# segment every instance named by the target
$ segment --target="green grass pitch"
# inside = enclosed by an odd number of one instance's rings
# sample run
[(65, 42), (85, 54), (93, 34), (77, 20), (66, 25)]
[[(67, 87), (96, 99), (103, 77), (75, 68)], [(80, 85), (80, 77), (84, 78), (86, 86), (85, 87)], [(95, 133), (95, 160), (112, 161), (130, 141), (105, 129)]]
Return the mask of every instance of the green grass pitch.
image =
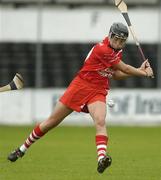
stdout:
[(113, 159), (112, 166), (102, 174), (98, 174), (96, 170), (97, 163), (96, 160), (95, 133), (94, 127), (66, 127), (62, 126), (55, 129), (48, 133), (31, 147), (23, 158), (14, 163), (8, 162), (7, 159), (7, 155), (14, 149), (22, 144), (32, 129), (32, 127), (12, 127), (0, 126), (0, 180), (161, 180), (161, 127), (109, 127), (108, 132), (110, 137), (109, 146), (109, 151)]

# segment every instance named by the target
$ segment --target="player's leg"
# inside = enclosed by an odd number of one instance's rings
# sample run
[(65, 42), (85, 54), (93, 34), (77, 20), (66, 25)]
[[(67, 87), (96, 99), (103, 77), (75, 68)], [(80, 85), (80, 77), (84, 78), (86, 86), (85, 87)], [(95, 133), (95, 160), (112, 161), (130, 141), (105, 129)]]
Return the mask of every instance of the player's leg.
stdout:
[(103, 173), (103, 172), (107, 167), (111, 165), (112, 160), (110, 156), (107, 154), (106, 153), (107, 145), (108, 141), (108, 137), (107, 135), (105, 119), (106, 115), (106, 105), (105, 103), (100, 101), (96, 101), (88, 105), (88, 109), (91, 116), (94, 121), (94, 122), (96, 129), (96, 135), (95, 139), (96, 143), (98, 158), (98, 167), (97, 169), (99, 173)]
[(21, 145), (20, 148), (19, 148), (14, 151), (8, 156), (8, 160), (12, 161), (13, 162), (17, 160), (18, 158), (23, 156), (26, 151), (32, 144), (43, 136), (51, 129), (57, 126), (64, 118), (70, 114), (73, 110), (69, 108), (60, 102), (58, 102), (55, 107), (53, 112), (49, 117), (49, 118), (41, 123), (35, 127), (24, 143), (24, 144)]

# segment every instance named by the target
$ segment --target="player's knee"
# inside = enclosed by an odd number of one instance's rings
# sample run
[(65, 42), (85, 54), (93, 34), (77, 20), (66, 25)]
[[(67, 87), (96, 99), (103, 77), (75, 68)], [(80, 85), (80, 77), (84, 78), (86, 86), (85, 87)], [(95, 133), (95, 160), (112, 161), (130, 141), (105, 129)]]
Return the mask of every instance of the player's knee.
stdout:
[(96, 122), (96, 126), (99, 127), (104, 127), (105, 125), (105, 118), (100, 116), (101, 117), (97, 117), (96, 121), (94, 122)]

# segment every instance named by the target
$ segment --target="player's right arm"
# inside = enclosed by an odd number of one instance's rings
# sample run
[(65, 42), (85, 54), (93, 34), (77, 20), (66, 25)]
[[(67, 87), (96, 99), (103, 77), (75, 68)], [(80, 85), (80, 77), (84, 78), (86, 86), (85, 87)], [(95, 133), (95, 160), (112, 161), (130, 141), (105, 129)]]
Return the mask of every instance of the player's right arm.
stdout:
[[(149, 62), (147, 61), (145, 61), (142, 66), (142, 67), (138, 68), (136, 68), (130, 65), (126, 64), (122, 61), (120, 61), (120, 62), (114, 65), (113, 66), (116, 71), (118, 70), (124, 73), (120, 73), (120, 77), (121, 75), (125, 77), (124, 78), (131, 76), (146, 76), (150, 77), (153, 76), (153, 72), (150, 66), (146, 67), (147, 68), (142, 68), (144, 65), (145, 64)], [(118, 77), (118, 79), (122, 79), (120, 78)]]
[(119, 70), (115, 70), (112, 77), (114, 80), (120, 80), (125, 79), (129, 77), (131, 77), (131, 75), (125, 73)]

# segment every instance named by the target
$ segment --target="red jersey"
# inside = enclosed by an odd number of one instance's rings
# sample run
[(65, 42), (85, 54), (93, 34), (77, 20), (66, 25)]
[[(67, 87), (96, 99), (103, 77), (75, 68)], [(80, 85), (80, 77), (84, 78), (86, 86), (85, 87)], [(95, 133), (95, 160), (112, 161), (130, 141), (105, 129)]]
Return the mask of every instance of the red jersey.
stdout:
[(102, 42), (97, 44), (92, 48), (87, 57), (82, 68), (78, 73), (78, 76), (83, 79), (86, 80), (91, 83), (96, 85), (97, 86), (102, 87), (106, 89), (109, 89), (109, 79), (112, 75), (113, 72), (112, 67), (115, 64), (119, 63), (119, 62), (122, 58), (122, 50), (115, 50), (112, 48), (111, 48), (108, 37), (106, 37)]

